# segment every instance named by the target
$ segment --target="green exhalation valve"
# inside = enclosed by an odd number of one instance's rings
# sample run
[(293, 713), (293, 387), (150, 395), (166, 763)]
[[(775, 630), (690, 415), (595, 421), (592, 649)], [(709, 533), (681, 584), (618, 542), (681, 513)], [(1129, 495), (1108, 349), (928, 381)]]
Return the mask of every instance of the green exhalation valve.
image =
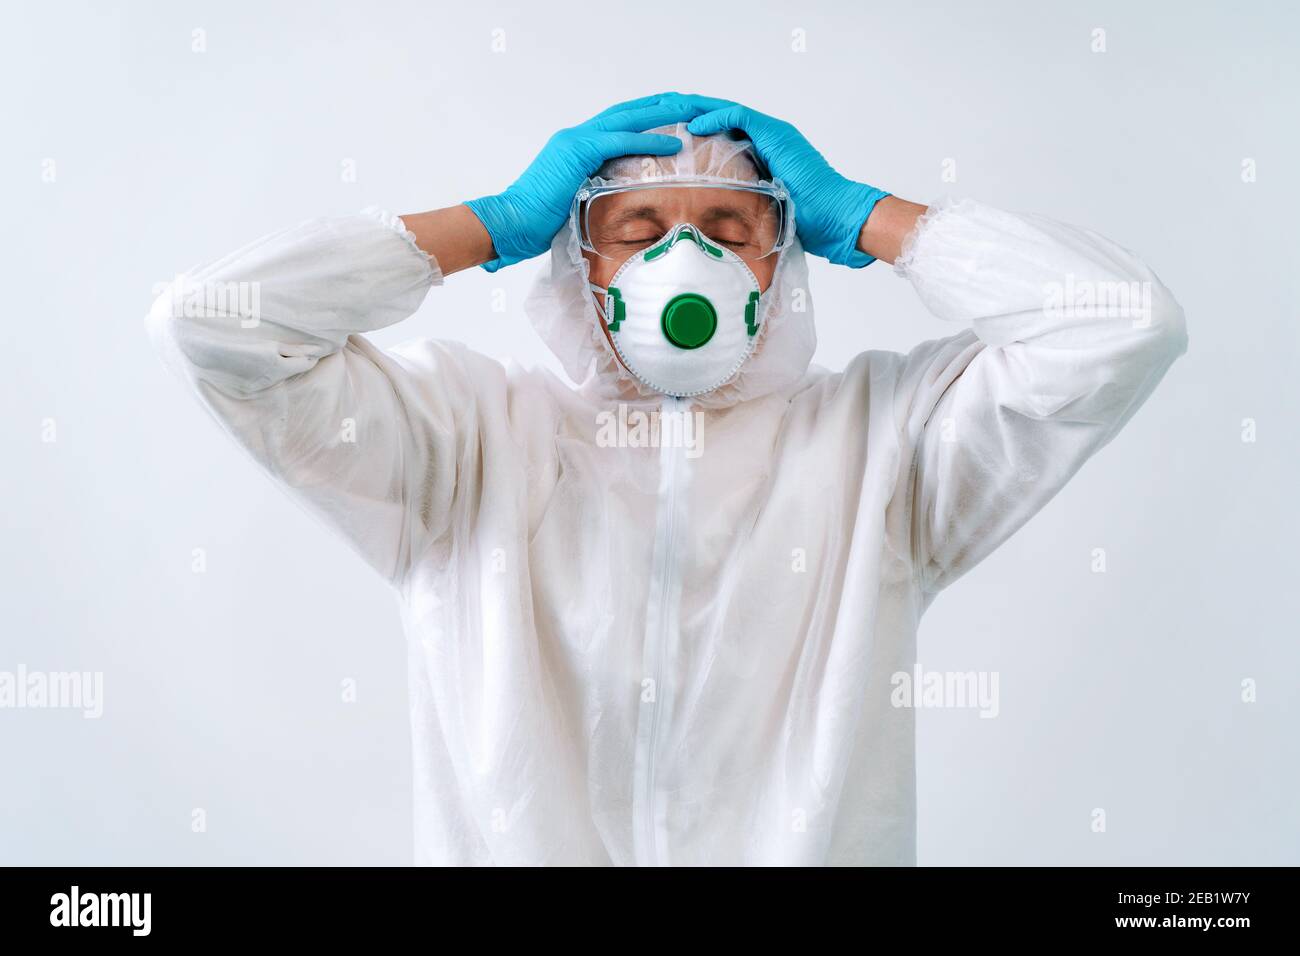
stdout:
[(695, 349), (707, 343), (716, 331), (717, 323), (716, 311), (707, 298), (696, 293), (683, 293), (670, 300), (663, 310), (661, 322), (664, 335), (674, 345), (683, 349)]

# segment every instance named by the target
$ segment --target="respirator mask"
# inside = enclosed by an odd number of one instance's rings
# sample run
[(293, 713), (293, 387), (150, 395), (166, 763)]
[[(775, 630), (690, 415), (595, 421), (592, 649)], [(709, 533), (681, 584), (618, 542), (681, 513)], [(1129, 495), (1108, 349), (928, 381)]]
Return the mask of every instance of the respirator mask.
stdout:
[[(672, 397), (690, 397), (709, 392), (732, 379), (755, 348), (762, 326), (764, 307), (762, 289), (751, 265), (786, 248), (794, 237), (793, 208), (781, 184), (736, 185), (705, 182), (623, 186), (589, 185), (579, 192), (574, 204), (575, 225), (583, 248), (605, 259), (621, 262), (606, 288), (593, 284), (614, 350), (628, 371), (650, 389)], [(687, 213), (699, 221), (674, 221), (664, 233), (659, 231), (675, 213)], [(655, 193), (658, 189), (699, 190), (688, 193)]]

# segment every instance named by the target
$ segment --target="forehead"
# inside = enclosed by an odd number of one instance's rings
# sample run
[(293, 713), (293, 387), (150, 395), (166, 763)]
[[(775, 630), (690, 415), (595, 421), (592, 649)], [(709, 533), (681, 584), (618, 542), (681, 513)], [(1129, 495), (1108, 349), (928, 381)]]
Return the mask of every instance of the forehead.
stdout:
[(662, 186), (650, 188), (629, 190), (602, 195), (590, 206), (591, 219), (605, 221), (615, 218), (624, 219), (631, 217), (655, 218), (690, 213), (719, 215), (738, 214), (750, 216), (760, 214), (771, 205), (772, 199), (765, 194), (748, 190), (719, 187), (681, 187)]

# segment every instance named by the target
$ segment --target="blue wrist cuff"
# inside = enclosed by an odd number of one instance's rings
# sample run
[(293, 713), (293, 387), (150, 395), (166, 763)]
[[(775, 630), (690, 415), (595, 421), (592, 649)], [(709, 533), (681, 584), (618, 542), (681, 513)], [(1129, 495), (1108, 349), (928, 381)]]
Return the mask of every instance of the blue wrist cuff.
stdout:
[(885, 191), (863, 184), (854, 184), (857, 188), (853, 202), (854, 215), (848, 220), (856, 224), (852, 231), (831, 261), (854, 268), (862, 268), (876, 261), (874, 257), (859, 250), (857, 244), (862, 229), (877, 203), (891, 194)]
[(490, 196), (466, 201), (462, 203), (471, 210), (484, 226), (492, 240), (493, 248), (498, 257), (481, 264), (481, 268), (490, 273), (494, 273), (503, 267), (522, 261), (521, 257), (512, 256), (509, 252), (504, 229), (505, 208), (500, 196)]

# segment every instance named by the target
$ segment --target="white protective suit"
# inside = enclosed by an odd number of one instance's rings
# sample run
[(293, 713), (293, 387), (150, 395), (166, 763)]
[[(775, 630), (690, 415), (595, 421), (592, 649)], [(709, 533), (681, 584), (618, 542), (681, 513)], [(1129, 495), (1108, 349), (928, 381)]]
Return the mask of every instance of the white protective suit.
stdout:
[[(891, 675), (913, 668), (918, 620), (934, 594), (1012, 535), (1133, 413), (1187, 344), (1181, 310), (1153, 273), (1132, 254), (1091, 232), (962, 200), (934, 205), (910, 237), (896, 267), (935, 314), (969, 329), (903, 353), (864, 352), (839, 373), (808, 365), (816, 343), (802, 251), (785, 252), (766, 303), (763, 341), (732, 383), (683, 403), (646, 394), (617, 362), (597, 322), (574, 232), (562, 229), (526, 308), (578, 389), (545, 372), (507, 368), (452, 341), (424, 341), (382, 352), (362, 335), (410, 317), (442, 275), (397, 219), (380, 214), (314, 221), (271, 235), (184, 277), (190, 289), (258, 282), (262, 318), (254, 325), (227, 308), (183, 308), (178, 288), (157, 300), (148, 323), (159, 347), (225, 429), (292, 495), (338, 530), (400, 593), (408, 642), (417, 862), (447, 864), (910, 864), (915, 862), (914, 710), (891, 706)], [(699, 447), (608, 447), (608, 411), (658, 409), (661, 403), (700, 415)], [(1148, 293), (1141, 315), (1115, 313), (1074, 298), (1050, 309), (1054, 289), (1116, 288)], [(709, 175), (709, 145), (682, 133), (698, 168), (672, 171)]]

